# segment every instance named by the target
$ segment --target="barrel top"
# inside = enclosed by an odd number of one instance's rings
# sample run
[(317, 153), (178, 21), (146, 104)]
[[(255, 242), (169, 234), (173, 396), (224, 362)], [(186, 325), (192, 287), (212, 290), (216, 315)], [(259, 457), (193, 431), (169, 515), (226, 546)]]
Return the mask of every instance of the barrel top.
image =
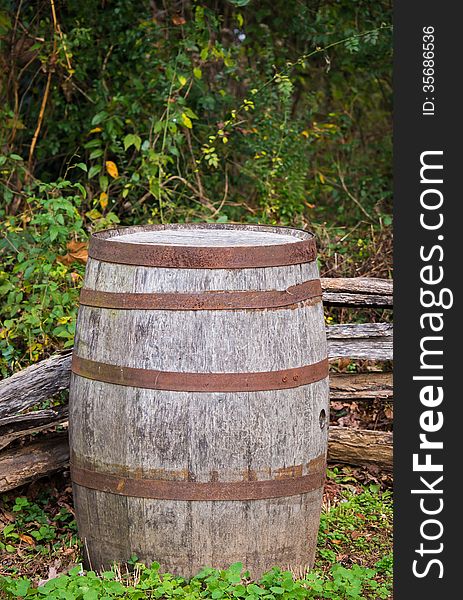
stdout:
[(195, 229), (188, 229), (186, 230), (176, 230), (144, 231), (117, 236), (109, 239), (115, 242), (140, 243), (144, 244), (198, 247), (261, 246), (291, 243), (297, 242), (299, 238), (286, 234), (277, 234), (265, 231), (243, 230), (217, 230)]
[(187, 268), (249, 268), (263, 266), (277, 266), (309, 262), (315, 259), (316, 251), (314, 237), (312, 233), (297, 229), (282, 227), (271, 227), (255, 225), (209, 224), (195, 223), (188, 224), (150, 225), (118, 228), (96, 233), (92, 237), (89, 254), (93, 258), (104, 261), (125, 264)]

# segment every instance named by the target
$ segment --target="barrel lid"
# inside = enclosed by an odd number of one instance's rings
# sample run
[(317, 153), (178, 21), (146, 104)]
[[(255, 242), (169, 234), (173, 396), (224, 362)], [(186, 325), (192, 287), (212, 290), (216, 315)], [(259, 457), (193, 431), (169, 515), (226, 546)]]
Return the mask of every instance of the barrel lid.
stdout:
[(316, 259), (316, 244), (312, 233), (295, 228), (262, 226), (258, 225), (193, 223), (189, 224), (150, 225), (116, 228), (92, 234), (88, 256), (101, 261), (122, 264), (171, 268), (226, 269), (234, 269), (279, 266), (310, 262)]

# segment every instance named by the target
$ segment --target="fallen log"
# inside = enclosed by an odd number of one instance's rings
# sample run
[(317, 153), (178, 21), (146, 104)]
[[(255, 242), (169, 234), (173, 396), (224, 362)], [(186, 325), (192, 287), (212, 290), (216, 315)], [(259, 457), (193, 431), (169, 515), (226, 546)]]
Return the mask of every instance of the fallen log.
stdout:
[(346, 402), (356, 400), (393, 400), (393, 374), (389, 372), (385, 373), (379, 372), (370, 372), (372, 373), (352, 374), (348, 374), (330, 373), (330, 400), (340, 400)]
[[(45, 437), (39, 441), (28, 445), (3, 452), (0, 456), (0, 493), (13, 489), (37, 479), (68, 467), (69, 463), (69, 451), (66, 431), (55, 435)], [(392, 433), (351, 429), (339, 427), (330, 427), (329, 433), (328, 460), (332, 462), (363, 466), (373, 464), (385, 470), (392, 470)]]
[(67, 432), (63, 432), (52, 436), (47, 436), (37, 442), (7, 451), (0, 455), (0, 492), (11, 490), (44, 476), (49, 475), (68, 466), (69, 460), (69, 452)]
[(393, 356), (393, 328), (392, 324), (386, 323), (372, 323), (370, 324), (364, 324), (332, 325), (327, 327), (328, 355), (330, 359), (342, 358), (375, 360), (392, 360)]
[(22, 412), (32, 406), (55, 396), (61, 391), (69, 387), (71, 359), (71, 351), (58, 354), (22, 370), (5, 379), (0, 382), (0, 418), (5, 417)]
[(331, 426), (329, 432), (328, 460), (332, 462), (363, 466), (368, 465), (374, 465), (384, 470), (391, 471), (393, 464), (393, 434), (389, 432), (384, 432), (368, 430), (363, 430)]
[(323, 293), (323, 301), (325, 305), (332, 306), (362, 307), (377, 308), (392, 308), (393, 304), (393, 284), (392, 280), (372, 278), (321, 278), (321, 282)]
[(331, 278), (322, 278), (320, 279), (323, 291), (337, 292), (358, 293), (382, 295), (385, 296), (393, 294), (393, 279), (375, 278), (364, 277), (350, 278), (343, 278), (333, 277)]
[(7, 446), (16, 439), (55, 427), (62, 424), (67, 421), (69, 409), (67, 404), (53, 409), (46, 409), (19, 415), (14, 415), (0, 419), (0, 450)]

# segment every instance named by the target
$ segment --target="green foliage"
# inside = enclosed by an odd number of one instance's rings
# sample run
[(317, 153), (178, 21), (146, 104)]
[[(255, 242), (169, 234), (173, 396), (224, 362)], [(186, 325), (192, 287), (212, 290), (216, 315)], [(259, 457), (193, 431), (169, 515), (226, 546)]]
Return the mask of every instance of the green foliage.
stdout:
[[(342, 498), (328, 511), (322, 511), (318, 539), (318, 556), (315, 568), (324, 572), (335, 569), (342, 581), (346, 581), (357, 573), (363, 573), (368, 591), (373, 599), (388, 598), (392, 588), (392, 561), (391, 542), (393, 519), (392, 492), (388, 490), (380, 491), (380, 484), (372, 483), (365, 485), (359, 494), (357, 479), (346, 470), (336, 468), (327, 470), (327, 478), (341, 486)], [(375, 565), (375, 569), (363, 567), (364, 559), (357, 565), (353, 565), (349, 574), (345, 573), (345, 567), (339, 564), (340, 558), (349, 560), (351, 556), (368, 558), (368, 564)], [(357, 589), (352, 583), (350, 590)]]
[(8, 577), (0, 577), (0, 590), (4, 592), (7, 598), (44, 597), (51, 599), (80, 599), (85, 600), (117, 598), (141, 599), (146, 598), (175, 598), (189, 600), (201, 599), (228, 600), (240, 599), (247, 600), (312, 600), (321, 599), (344, 600), (362, 600), (370, 596), (362, 595), (373, 593), (376, 600), (387, 598), (387, 591), (376, 583), (374, 576), (376, 571), (355, 565), (350, 570), (339, 565), (334, 565), (327, 576), (314, 572), (299, 580), (295, 580), (290, 572), (285, 572), (276, 568), (266, 574), (257, 582), (249, 581), (249, 574), (243, 572), (241, 563), (237, 563), (224, 570), (205, 569), (189, 581), (167, 574), (159, 574), (159, 565), (155, 563), (149, 569), (140, 564), (136, 565), (134, 581), (130, 582), (130, 578), (117, 578), (117, 571), (106, 571), (99, 576), (91, 571), (85, 572), (79, 567), (75, 567), (66, 575), (55, 578), (37, 588), (26, 578), (15, 579)]
[(13, 555), (21, 549), (21, 554), (31, 555), (36, 561), (41, 556), (48, 556), (54, 548), (67, 543), (75, 543), (75, 538), (77, 531), (73, 516), (67, 508), (54, 506), (52, 512), (49, 507), (50, 499), (46, 497), (33, 502), (24, 497), (17, 497), (11, 510), (14, 520), (3, 527), (0, 533), (0, 550)]
[[(343, 264), (352, 271), (375, 254), (375, 236), (391, 227), (391, 193), (391, 15), (389, 2), (289, 3), (283, 0), (169, 3), (160, 11), (150, 1), (74, 2), (36, 0), (0, 10), (0, 217), (5, 223), (0, 251), (6, 262), (0, 282), (3, 327), (0, 334), (3, 374), (72, 344), (76, 297), (83, 265), (57, 263), (70, 241), (84, 241), (90, 232), (120, 223), (206, 221), (230, 221), (292, 225), (316, 229), (327, 257), (355, 250), (355, 257)], [(343, 240), (354, 228), (356, 238), (366, 241), (362, 249)]]
[[(30, 579), (12, 576), (0, 577), (0, 590), (9, 598), (33, 596), (55, 598), (176, 598), (190, 600), (205, 598), (229, 600), (239, 598), (246, 600), (316, 600), (325, 598), (335, 600), (377, 600), (390, 598), (392, 576), (392, 556), (390, 545), (392, 518), (391, 495), (389, 491), (381, 491), (378, 484), (369, 484), (363, 487), (353, 486), (355, 479), (345, 470), (335, 468), (328, 472), (329, 479), (342, 487), (342, 499), (322, 515), (318, 544), (318, 556), (314, 570), (298, 578), (275, 567), (257, 582), (237, 563), (224, 570), (205, 568), (189, 581), (160, 571), (157, 562), (149, 568), (140, 563), (134, 554), (128, 562), (131, 572), (122, 574), (119, 567), (100, 575), (76, 567), (38, 587)], [(0, 550), (12, 555), (20, 551), (23, 561), (30, 554), (36, 561), (40, 555), (60, 556), (60, 546), (75, 544), (75, 522), (69, 510), (52, 502), (49, 496), (45, 495), (34, 502), (22, 496), (10, 502), (5, 501), (5, 506), (13, 517), (0, 534)], [(345, 564), (340, 561), (341, 556), (356, 556), (356, 562)]]
[(83, 264), (73, 260), (68, 252), (70, 243), (87, 238), (79, 210), (85, 191), (81, 184), (62, 181), (53, 184), (37, 183), (22, 192), (22, 212), (10, 216), (0, 209), (4, 224), (3, 237), (0, 241), (3, 263), (0, 273), (0, 304), (3, 321), (0, 333), (0, 346), (2, 354), (0, 366), (4, 376), (8, 369), (37, 361), (50, 348), (67, 348), (73, 345), (79, 286), (83, 273)]
[[(389, 3), (321, 2), (316, 8), (283, 2), (224, 2), (212, 9), (207, 2), (184, 3), (181, 16), (172, 8), (153, 15), (150, 2), (114, 2), (106, 6), (88, 0), (78, 3), (57, 2), (58, 20), (51, 40), (49, 3), (38, 0), (22, 8), (21, 22), (34, 30), (37, 41), (29, 50), (31, 61), (19, 74), (22, 105), (15, 108), (17, 90), (6, 88), (5, 118), (0, 138), (17, 155), (25, 155), (39, 118), (46, 76), (51, 73), (53, 84), (47, 100), (44, 119), (31, 166), (37, 178), (50, 182), (71, 165), (77, 178), (88, 188), (88, 201), (105, 194), (102, 213), (112, 209), (122, 221), (203, 219), (215, 213), (227, 188), (223, 211), (232, 219), (255, 219), (276, 223), (305, 222), (338, 212), (341, 218), (355, 221), (359, 212), (339, 183), (340, 168), (347, 187), (364, 204), (368, 214), (379, 201), (386, 206), (390, 198), (390, 31), (383, 26), (391, 20)], [(118, 176), (108, 174), (107, 161), (117, 164)], [(33, 86), (26, 86), (31, 77), (37, 77)], [(9, 47), (3, 43), (6, 60)]]
[[(380, 492), (375, 484), (372, 484), (360, 494), (354, 494), (347, 492), (342, 502), (338, 504), (327, 513), (322, 513), (321, 517), (318, 544), (326, 552), (337, 553), (342, 544), (348, 545), (353, 550), (363, 550), (368, 547), (372, 553), (377, 551), (380, 556), (383, 550), (382, 546), (387, 536), (392, 530), (392, 497), (389, 491)], [(377, 533), (372, 535), (371, 529)], [(327, 556), (334, 556), (331, 553)]]

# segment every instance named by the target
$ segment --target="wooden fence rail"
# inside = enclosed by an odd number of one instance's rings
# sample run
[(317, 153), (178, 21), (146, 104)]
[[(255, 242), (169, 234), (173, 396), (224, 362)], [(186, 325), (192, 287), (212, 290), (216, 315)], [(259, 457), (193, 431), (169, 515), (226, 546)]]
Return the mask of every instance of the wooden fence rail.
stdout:
[[(67, 429), (68, 405), (28, 412), (33, 407), (47, 400), (55, 397), (69, 386), (71, 351), (66, 351), (29, 367), (0, 382), (0, 493), (66, 467), (69, 461), (66, 430), (45, 437), (17, 448), (9, 448), (12, 442), (20, 438), (61, 425)], [(331, 325), (327, 327), (328, 351), (330, 360), (342, 358), (392, 361), (392, 325), (388, 323), (369, 323), (358, 325)], [(387, 470), (392, 467), (392, 433), (331, 427), (329, 442), (329, 460), (351, 464), (375, 464)], [(392, 281), (366, 278), (340, 279), (322, 279), (324, 305), (374, 308), (392, 308)], [(363, 374), (330, 374), (330, 399), (346, 401), (378, 399), (392, 401), (392, 373), (373, 373)]]

